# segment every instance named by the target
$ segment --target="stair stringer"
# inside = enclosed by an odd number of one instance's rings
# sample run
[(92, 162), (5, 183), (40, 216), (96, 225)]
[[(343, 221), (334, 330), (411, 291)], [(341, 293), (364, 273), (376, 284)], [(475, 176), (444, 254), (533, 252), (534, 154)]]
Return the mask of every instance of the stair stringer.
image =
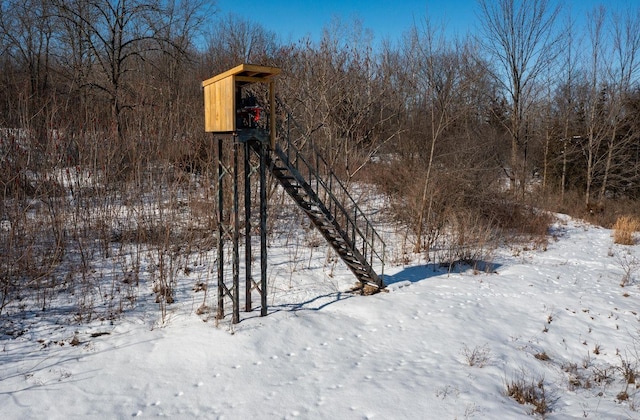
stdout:
[[(289, 158), (289, 154), (283, 151), (277, 144), (275, 149), (267, 153), (266, 160), (270, 171), (287, 193), (306, 214), (325, 239), (332, 247), (356, 277), (363, 285), (367, 284), (379, 288), (385, 287), (383, 281), (359, 250), (343, 227), (320, 197), (317, 192), (296, 167), (298, 163), (294, 164)], [(318, 185), (325, 185), (319, 175), (304, 160), (303, 164)], [(328, 194), (331, 205), (339, 207), (348, 219), (348, 214), (334, 195)], [(302, 158), (296, 149), (296, 158)], [(353, 232), (359, 231), (352, 222), (354, 227)], [(365, 240), (365, 236), (360, 233), (361, 239)], [(260, 154), (260, 149), (253, 148)], [(288, 147), (294, 147), (290, 143)]]

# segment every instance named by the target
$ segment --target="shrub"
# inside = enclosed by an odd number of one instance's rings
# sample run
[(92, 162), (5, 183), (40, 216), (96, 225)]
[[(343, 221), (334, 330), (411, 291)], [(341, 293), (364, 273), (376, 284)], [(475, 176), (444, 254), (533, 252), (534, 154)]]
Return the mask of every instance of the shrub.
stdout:
[(475, 366), (481, 368), (488, 364), (491, 360), (491, 353), (489, 348), (486, 344), (483, 346), (475, 346), (472, 350), (465, 344), (461, 352), (469, 366)]
[(469, 211), (455, 210), (446, 216), (446, 225), (449, 229), (449, 234), (440, 238), (442, 244), (437, 244), (435, 255), (440, 265), (451, 269), (458, 264), (467, 264), (475, 270), (489, 272), (493, 270), (492, 262), (495, 249), (498, 243), (499, 237), (498, 231), (478, 216)]
[(544, 379), (539, 379), (535, 380), (533, 379), (529, 380), (525, 378), (525, 374), (521, 373), (519, 377), (513, 379), (509, 382), (506, 383), (506, 395), (512, 398), (520, 404), (529, 404), (533, 406), (533, 414), (537, 414), (544, 415), (550, 411), (550, 407), (547, 398), (544, 386)]

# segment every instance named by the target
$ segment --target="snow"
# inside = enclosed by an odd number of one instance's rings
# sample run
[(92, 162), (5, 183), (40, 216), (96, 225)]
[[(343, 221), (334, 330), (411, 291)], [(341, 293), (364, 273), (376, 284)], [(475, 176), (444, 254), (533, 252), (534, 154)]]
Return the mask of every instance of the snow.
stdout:
[[(196, 315), (204, 296), (192, 290), (195, 279), (206, 278), (206, 269), (179, 279), (178, 297), (162, 317), (143, 271), (137, 305), (112, 321), (104, 317), (74, 324), (61, 308), (36, 311), (7, 310), (0, 320), (0, 419), (122, 418), (168, 416), (175, 418), (308, 418), (375, 419), (530, 418), (534, 406), (522, 405), (506, 395), (506, 385), (519, 379), (533, 383), (543, 382), (550, 418), (638, 418), (639, 381), (629, 384), (622, 374), (625, 362), (637, 370), (640, 356), (638, 260), (640, 247), (614, 245), (611, 231), (559, 215), (547, 246), (512, 246), (499, 249), (489, 272), (478, 272), (466, 266), (450, 272), (419, 260), (416, 255), (412, 264), (385, 267), (388, 292), (361, 297), (344, 292), (355, 282), (351, 274), (321, 245), (302, 235), (291, 234), (286, 240), (271, 240), (269, 251), (269, 316), (259, 317), (259, 309), (241, 315), (241, 322), (232, 326), (229, 316), (217, 322), (212, 314)], [(631, 285), (620, 286), (625, 270), (632, 273)], [(391, 255), (395, 246), (391, 229), (386, 234)], [(629, 399), (619, 398), (626, 389)]]

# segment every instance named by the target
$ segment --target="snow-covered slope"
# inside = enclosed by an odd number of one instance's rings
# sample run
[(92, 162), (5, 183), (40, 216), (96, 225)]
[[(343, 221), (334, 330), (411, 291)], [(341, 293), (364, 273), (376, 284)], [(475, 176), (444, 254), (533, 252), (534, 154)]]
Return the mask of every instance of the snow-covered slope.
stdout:
[[(423, 264), (387, 267), (389, 292), (366, 297), (343, 293), (354, 280), (342, 265), (326, 258), (325, 250), (300, 246), (295, 249), (296, 266), (291, 244), (270, 247), (270, 315), (261, 319), (258, 311), (243, 313), (241, 323), (231, 326), (228, 318), (220, 322), (194, 313), (202, 299), (191, 291), (192, 280), (184, 279), (182, 297), (169, 307), (163, 323), (154, 304), (140, 305), (117, 319), (70, 325), (63, 315), (33, 312), (3, 315), (3, 327), (22, 329), (0, 333), (0, 419), (115, 418), (170, 416), (174, 418), (301, 418), (378, 419), (529, 418), (534, 406), (522, 405), (506, 394), (507, 385), (533, 386), (537, 400), (547, 402), (547, 418), (639, 418), (640, 382), (629, 374), (640, 370), (640, 329), (639, 247), (613, 245), (610, 231), (560, 217), (546, 250), (500, 249), (494, 263), (495, 273), (479, 273), (469, 270), (452, 273)], [(625, 270), (632, 276), (632, 284), (620, 286)]]

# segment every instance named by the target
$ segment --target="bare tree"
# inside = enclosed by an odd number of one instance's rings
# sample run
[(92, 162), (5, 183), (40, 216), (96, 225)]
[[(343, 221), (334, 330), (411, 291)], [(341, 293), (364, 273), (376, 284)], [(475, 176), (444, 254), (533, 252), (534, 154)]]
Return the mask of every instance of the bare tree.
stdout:
[[(555, 107), (559, 111), (560, 117), (561, 138), (562, 148), (560, 152), (561, 156), (562, 166), (560, 179), (561, 197), (561, 202), (564, 202), (566, 183), (567, 185), (567, 170), (571, 141), (578, 133), (574, 132), (575, 110), (577, 103), (575, 91), (577, 83), (577, 70), (578, 53), (580, 46), (574, 32), (575, 28), (575, 24), (571, 16), (568, 16), (565, 26), (564, 50), (560, 64), (563, 71), (561, 75), (561, 81), (556, 91), (556, 102)], [(545, 181), (547, 178), (547, 165), (545, 165)], [(544, 160), (548, 164), (549, 160)]]
[(276, 35), (262, 26), (238, 15), (230, 14), (219, 19), (208, 37), (205, 58), (211, 74), (219, 73), (242, 63), (252, 63), (268, 65), (273, 63), (273, 58), (277, 49)]
[(481, 27), (481, 44), (489, 55), (499, 65), (493, 75), (507, 93), (510, 107), (510, 117), (506, 125), (511, 137), (511, 166), (510, 175), (514, 188), (514, 193), (518, 194), (518, 186), (523, 196), (526, 181), (528, 140), (525, 131), (525, 122), (528, 110), (536, 96), (536, 81), (544, 69), (551, 66), (559, 51), (557, 47), (558, 37), (554, 32), (554, 24), (560, 8), (551, 8), (548, 0), (523, 1), (519, 0), (479, 0)]
[(161, 50), (167, 44), (182, 52), (181, 46), (166, 28), (172, 21), (165, 19), (164, 1), (156, 0), (119, 0), (115, 1), (101, 0), (81, 0), (72, 2), (59, 1), (57, 5), (63, 18), (75, 26), (87, 48), (95, 61), (95, 68), (89, 82), (90, 86), (106, 94), (111, 107), (111, 114), (114, 136), (122, 139), (124, 126), (124, 111), (132, 107), (132, 103), (129, 73), (134, 72), (136, 60), (144, 59), (145, 52)]
[[(419, 114), (425, 115), (428, 129), (424, 136), (426, 141), (425, 148), (428, 154), (421, 201), (418, 209), (416, 233), (416, 240), (414, 252), (419, 252), (422, 248), (422, 241), (424, 221), (431, 222), (431, 214), (433, 207), (433, 201), (429, 197), (436, 146), (446, 131), (456, 121), (456, 113), (453, 112), (452, 103), (455, 99), (455, 91), (460, 88), (460, 65), (458, 53), (452, 50), (443, 35), (444, 29), (435, 25), (426, 18), (422, 27), (415, 27), (411, 35), (410, 50), (406, 53), (413, 57), (412, 64), (413, 81), (412, 85), (415, 90), (415, 108), (424, 112)], [(431, 241), (427, 240), (427, 252)]]
[[(121, 176), (117, 171), (122, 170), (126, 171), (135, 166), (136, 156), (141, 152), (134, 141), (125, 142), (125, 132), (135, 118), (131, 113), (141, 107), (144, 96), (140, 91), (149, 84), (140, 82), (147, 76), (141, 73), (145, 69), (144, 62), (167, 67), (185, 59), (198, 26), (204, 21), (203, 2), (148, 0), (92, 0), (60, 1), (56, 0), (55, 4), (66, 29), (64, 40), (69, 43), (76, 69), (72, 70), (70, 77), (84, 93), (80, 96), (86, 100), (89, 91), (97, 103), (101, 101), (108, 105), (107, 118), (111, 139), (105, 150), (102, 166), (113, 170), (109, 175)], [(155, 100), (167, 98), (160, 94)], [(163, 57), (173, 57), (163, 61)]]
[(324, 29), (322, 38), (317, 44), (307, 39), (291, 47), (284, 64), (285, 76), (280, 83), (282, 95), (304, 131), (301, 142), (314, 138), (315, 146), (321, 150), (331, 165), (349, 180), (364, 168), (374, 154), (398, 133), (390, 124), (397, 114), (398, 109), (391, 99), (395, 94), (392, 86), (385, 79), (388, 75), (376, 59), (372, 46), (372, 34), (357, 21), (350, 25), (336, 19)]
[[(607, 189), (614, 180), (612, 179), (616, 172), (619, 172), (620, 166), (628, 166), (626, 160), (627, 144), (636, 138), (626, 121), (628, 117), (624, 111), (625, 102), (631, 92), (632, 86), (636, 79), (640, 65), (640, 12), (636, 9), (634, 14), (629, 10), (622, 16), (613, 14), (612, 21), (613, 59), (609, 64), (608, 78), (609, 114), (608, 122), (609, 128), (606, 157), (599, 195), (600, 203), (604, 200)], [(625, 182), (624, 175), (618, 182)]]
[[(8, 117), (16, 127), (19, 123), (31, 129), (39, 149), (46, 146), (46, 133), (45, 128), (50, 106), (48, 93), (52, 83), (51, 76), (52, 46), (55, 29), (55, 23), (51, 16), (51, 6), (48, 2), (40, 0), (14, 1), (1, 2), (3, 10), (0, 14), (0, 35), (4, 40), (5, 47), (3, 52), (13, 61), (22, 74), (14, 79), (15, 87), (23, 97), (23, 101), (16, 101)], [(35, 153), (33, 158), (37, 159), (39, 153)]]
[(587, 80), (585, 104), (586, 138), (583, 144), (586, 159), (585, 204), (589, 209), (593, 185), (598, 164), (600, 146), (606, 135), (606, 130), (603, 123), (604, 106), (602, 84), (606, 64), (603, 54), (606, 43), (604, 37), (604, 28), (606, 12), (602, 5), (588, 14), (588, 28), (590, 48), (590, 57), (587, 58), (589, 66), (587, 72)]

